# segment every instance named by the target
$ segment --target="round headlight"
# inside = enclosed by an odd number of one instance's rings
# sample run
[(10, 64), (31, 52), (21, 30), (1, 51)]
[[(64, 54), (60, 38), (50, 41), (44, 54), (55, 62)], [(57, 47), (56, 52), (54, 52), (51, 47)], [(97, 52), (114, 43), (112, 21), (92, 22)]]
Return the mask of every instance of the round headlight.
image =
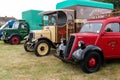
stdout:
[(81, 47), (81, 42), (79, 40), (78, 45), (78, 47)]
[(61, 44), (67, 45), (66, 44), (66, 39), (64, 38), (61, 39)]
[(79, 41), (78, 44), (79, 47), (83, 49), (85, 48), (85, 44), (84, 41)]
[(63, 40), (61, 38), (61, 43), (63, 43)]

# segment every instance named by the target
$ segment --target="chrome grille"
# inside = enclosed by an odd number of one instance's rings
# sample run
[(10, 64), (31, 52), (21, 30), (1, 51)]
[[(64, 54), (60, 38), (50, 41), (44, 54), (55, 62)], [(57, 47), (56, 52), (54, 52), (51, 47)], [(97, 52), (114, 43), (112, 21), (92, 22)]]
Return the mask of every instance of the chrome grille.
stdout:
[(65, 57), (68, 57), (72, 48), (75, 37), (76, 36), (70, 36), (69, 40), (68, 41), (67, 46), (65, 52), (66, 53)]
[(28, 41), (29, 40), (31, 42), (32, 42), (33, 34), (34, 33), (29, 33)]

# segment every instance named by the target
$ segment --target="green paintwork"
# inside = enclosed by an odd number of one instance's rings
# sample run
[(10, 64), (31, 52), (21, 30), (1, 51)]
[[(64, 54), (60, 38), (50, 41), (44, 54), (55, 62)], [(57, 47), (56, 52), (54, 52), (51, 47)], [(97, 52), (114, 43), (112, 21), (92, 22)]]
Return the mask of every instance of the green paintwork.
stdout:
[[(18, 35), (21, 38), (22, 41), (26, 35), (27, 36), (29, 33), (30, 30), (29, 30), (29, 26), (28, 23), (25, 20), (17, 20), (17, 21), (15, 21), (15, 23), (14, 23), (12, 28), (6, 28), (6, 29), (5, 28), (3, 32), (2, 40), (7, 40), (8, 42), (10, 40), (13, 35)], [(24, 25), (24, 26), (21, 26), (21, 25)], [(25, 26), (26, 26), (26, 27)], [(22, 27), (22, 28), (21, 28)]]
[(30, 26), (30, 30), (41, 30), (42, 28), (43, 27), (38, 25), (42, 23), (42, 16), (38, 15), (38, 14), (43, 11), (38, 10), (26, 10), (28, 11), (23, 11), (22, 14), (22, 19), (27, 21), (28, 22)]
[(114, 5), (110, 3), (106, 3), (93, 1), (89, 0), (67, 0), (59, 3), (57, 3), (56, 8), (57, 9), (65, 8), (78, 5), (83, 6), (97, 7), (100, 8), (113, 9), (114, 9)]

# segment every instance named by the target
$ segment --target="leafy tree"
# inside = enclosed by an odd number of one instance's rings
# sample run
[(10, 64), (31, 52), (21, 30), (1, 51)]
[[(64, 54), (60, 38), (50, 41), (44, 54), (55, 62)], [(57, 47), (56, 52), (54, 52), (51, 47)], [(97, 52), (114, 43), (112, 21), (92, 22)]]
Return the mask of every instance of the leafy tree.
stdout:
[(120, 0), (93, 0), (96, 1), (105, 2), (114, 4), (115, 8), (115, 9), (120, 10)]

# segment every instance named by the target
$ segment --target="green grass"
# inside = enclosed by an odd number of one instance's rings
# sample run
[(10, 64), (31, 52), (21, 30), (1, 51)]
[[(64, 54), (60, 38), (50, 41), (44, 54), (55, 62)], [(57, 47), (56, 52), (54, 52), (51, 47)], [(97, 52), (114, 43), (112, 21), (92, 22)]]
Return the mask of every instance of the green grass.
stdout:
[(106, 66), (101, 68), (98, 72), (90, 74), (87, 74), (83, 72), (82, 71), (79, 66), (79, 65), (72, 64), (68, 63), (64, 63), (60, 60), (53, 56), (53, 55), (55, 52), (55, 50), (52, 50), (50, 55), (43, 57), (36, 57), (33, 52), (29, 53), (30, 52), (25, 52), (23, 46), (23, 42), (19, 45), (14, 45), (4, 44), (1, 40), (0, 42), (0, 80), (120, 80), (120, 64), (120, 60), (118, 60), (110, 61), (110, 62), (106, 64)]

